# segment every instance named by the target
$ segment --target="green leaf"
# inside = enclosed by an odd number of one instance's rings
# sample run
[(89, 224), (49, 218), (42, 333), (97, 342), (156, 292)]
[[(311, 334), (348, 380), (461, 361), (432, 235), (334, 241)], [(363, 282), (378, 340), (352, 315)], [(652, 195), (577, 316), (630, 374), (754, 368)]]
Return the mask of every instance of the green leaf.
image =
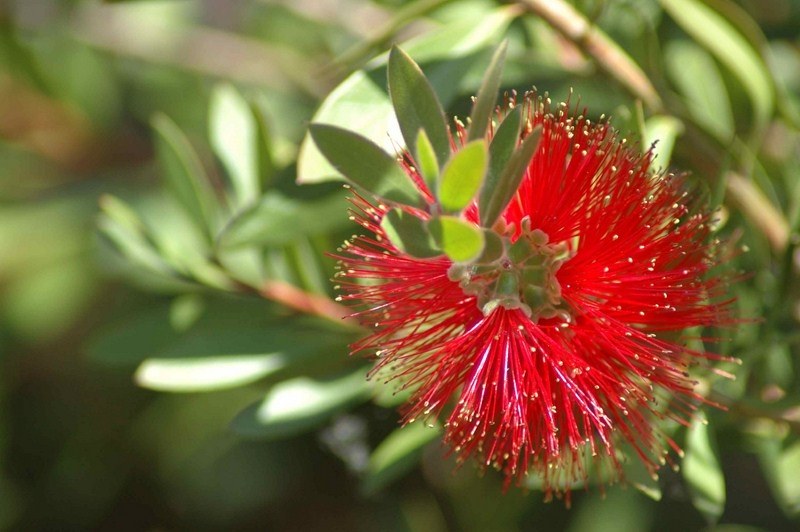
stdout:
[(221, 85), (212, 92), (210, 104), (209, 131), (211, 144), (227, 171), (233, 186), (237, 206), (246, 205), (255, 201), (261, 194), (258, 165), (259, 154), (257, 150), (258, 126), (251, 107), (232, 85)]
[(307, 200), (291, 198), (277, 192), (269, 191), (258, 202), (235, 217), (217, 237), (218, 244), (222, 247), (230, 249), (249, 245), (276, 246), (288, 244), (303, 236), (332, 232), (350, 225), (347, 215), (348, 203), (342, 194), (334, 194), (324, 198)]
[(728, 141), (733, 137), (735, 129), (734, 119), (729, 95), (720, 71), (715, 61), (706, 51), (693, 43), (685, 41), (672, 41), (666, 47), (664, 57), (668, 73), (684, 96), (684, 101), (693, 119), (703, 128), (721, 140)]
[(676, 137), (683, 132), (683, 123), (676, 118), (671, 116), (657, 115), (648, 119), (645, 124), (645, 140), (643, 148), (647, 149), (655, 143), (653, 164), (655, 168), (668, 168)]
[(722, 16), (700, 0), (660, 0), (661, 5), (678, 24), (685, 31), (706, 48), (734, 74), (747, 92), (754, 110), (756, 128), (760, 129), (765, 126), (772, 113), (774, 105), (774, 86), (770, 73), (759, 51), (754, 49), (743, 35)]
[(153, 390), (175, 392), (208, 392), (240, 386), (254, 382), (273, 373), (286, 365), (285, 359), (279, 352), (260, 355), (206, 357), (194, 359), (188, 358), (157, 358), (144, 360), (135, 371), (134, 380), (139, 386)]
[(483, 231), (485, 243), (484, 248), (477, 262), (481, 264), (487, 264), (495, 261), (501, 258), (505, 249), (504, 242), (502, 238), (493, 231), (485, 228)]
[[(512, 19), (518, 15), (519, 11), (505, 7), (477, 13), (465, 17), (408, 41), (403, 44), (405, 51), (425, 66), (428, 77), (443, 105), (448, 106), (463, 91), (462, 82), (479, 58), (477, 52), (499, 38)], [(311, 122), (336, 125), (356, 131), (389, 151), (393, 150), (403, 142), (386, 88), (384, 67), (389, 55), (385, 54), (371, 63), (369, 72), (361, 70), (354, 72), (327, 96)], [(325, 159), (307, 135), (301, 146), (297, 165), (298, 183), (314, 183), (341, 178), (335, 170)], [(439, 160), (439, 164), (444, 164), (447, 160)]]
[(432, 194), (436, 194), (436, 186), (439, 176), (439, 164), (433, 147), (427, 135), (423, 129), (420, 129), (417, 136), (416, 145), (416, 153), (418, 169), (422, 176), (429, 190)]
[(392, 244), (400, 250), (412, 256), (420, 258), (427, 258), (441, 255), (442, 251), (437, 248), (424, 221), (398, 208), (394, 208), (386, 213), (381, 223), (381, 227), (385, 232)]
[(487, 144), (482, 138), (469, 143), (454, 154), (443, 170), (439, 186), (438, 199), (444, 210), (452, 213), (459, 212), (471, 203), (482, 184), (487, 170), (488, 162)]
[(502, 73), (507, 51), (508, 41), (504, 40), (497, 48), (486, 72), (471, 112), (468, 140), (474, 140), (483, 138), (493, 114), (501, 81)]
[(386, 439), (382, 441), (371, 455), (368, 467), (362, 482), (362, 491), (368, 495), (376, 493), (414, 468), (418, 461), (424, 448), (440, 436), (442, 430), (438, 427), (431, 427), (419, 422), (394, 430)]
[(496, 130), (489, 149), (489, 167), (478, 200), (481, 225), (488, 226), (486, 220), (490, 214), (488, 201), (493, 198), (491, 192), (495, 190), (503, 170), (519, 144), (519, 138), (521, 126), (521, 108), (517, 107), (508, 113)]
[(403, 51), (395, 45), (390, 52), (388, 66), (388, 79), (389, 93), (406, 146), (416, 148), (416, 138), (420, 129), (425, 131), (440, 165), (450, 158), (450, 136), (443, 109), (432, 87), (417, 64)]
[(782, 450), (778, 456), (772, 476), (777, 498), (789, 516), (796, 516), (800, 515), (800, 475), (797, 474), (800, 469), (800, 442), (795, 442), (794, 444)]
[(429, 221), (429, 229), (437, 244), (448, 257), (455, 262), (469, 262), (480, 256), (484, 248), (484, 235), (482, 230), (473, 224), (453, 216), (442, 216)]
[[(538, 147), (541, 134), (541, 127), (537, 126), (522, 142), (519, 146), (508, 158), (502, 169), (498, 171), (493, 161), (489, 176), (480, 192), (479, 203), (481, 225), (485, 227), (491, 227), (501, 215), (517, 191), (529, 164)], [(510, 133), (503, 132), (504, 136), (503, 144), (498, 145), (498, 160), (507, 154)], [(513, 133), (513, 121), (509, 126), (509, 131)], [(489, 154), (494, 157), (493, 151)]]
[(156, 134), (156, 154), (165, 178), (173, 193), (199, 229), (210, 241), (216, 224), (217, 200), (198, 158), (187, 139), (175, 123), (165, 115), (157, 114), (151, 122)]
[(242, 436), (265, 438), (285, 438), (294, 436), (315, 428), (327, 422), (333, 415), (368, 399), (371, 394), (372, 386), (366, 379), (366, 369), (360, 368), (355, 371), (333, 379), (323, 380), (302, 377), (282, 382), (272, 387), (263, 400), (248, 407), (236, 416), (230, 425), (234, 431)]
[(724, 509), (726, 496), (725, 483), (720, 464), (712, 445), (707, 422), (704, 415), (699, 414), (687, 431), (686, 452), (682, 466), (683, 476), (690, 492), (694, 506), (712, 523), (718, 520)]
[(110, 195), (105, 195), (100, 198), (100, 206), (103, 214), (97, 222), (101, 233), (120, 254), (132, 262), (152, 272), (164, 275), (171, 276), (176, 273), (161, 256), (152, 243), (144, 224), (134, 210), (120, 199)]
[(415, 206), (420, 206), (423, 202), (420, 193), (395, 159), (369, 140), (353, 132), (333, 126), (321, 124), (311, 124), (310, 131), (313, 139), (319, 149), (337, 170), (347, 177), (349, 181), (376, 196), (392, 202)]

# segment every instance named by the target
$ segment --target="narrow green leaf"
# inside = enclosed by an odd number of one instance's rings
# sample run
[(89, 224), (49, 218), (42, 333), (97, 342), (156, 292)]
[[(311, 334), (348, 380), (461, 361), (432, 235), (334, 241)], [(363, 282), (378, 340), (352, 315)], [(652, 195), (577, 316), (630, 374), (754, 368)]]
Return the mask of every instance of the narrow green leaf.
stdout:
[(440, 427), (430, 427), (418, 421), (396, 430), (380, 443), (371, 456), (368, 467), (362, 482), (362, 491), (368, 495), (376, 493), (414, 468), (418, 461), (424, 448), (440, 436), (441, 431)]
[(401, 168), (395, 159), (369, 140), (353, 132), (334, 126), (313, 123), (310, 127), (311, 136), (319, 149), (337, 170), (347, 177), (349, 181), (380, 198), (393, 202), (419, 207), (423, 202), (419, 192), (411, 180)]
[(729, 95), (719, 68), (711, 55), (698, 45), (688, 40), (671, 41), (666, 47), (664, 54), (665, 64), (670, 77), (683, 95), (685, 103), (692, 117), (699, 125), (725, 143), (733, 137), (735, 129), (734, 118)]
[(273, 134), (266, 112), (258, 103), (252, 103), (250, 106), (256, 122), (256, 144), (258, 176), (260, 183), (260, 190), (264, 191), (269, 187), (278, 169), (276, 164), (273, 144), (275, 140)]
[(283, 367), (285, 363), (280, 353), (271, 353), (263, 355), (227, 356), (216, 358), (179, 359), (157, 358), (144, 360), (137, 369), (133, 379), (139, 386), (154, 390), (176, 392), (203, 392), (212, 391), (245, 385), (260, 379)]
[(209, 135), (212, 147), (226, 168), (233, 188), (237, 206), (246, 205), (255, 201), (261, 194), (258, 166), (258, 148), (257, 144), (258, 126), (251, 107), (232, 85), (222, 85), (214, 89), (211, 95), (209, 114)]
[(719, 461), (713, 449), (705, 416), (698, 415), (687, 432), (686, 453), (682, 466), (683, 476), (689, 489), (694, 506), (712, 523), (718, 520), (724, 509), (726, 496), (725, 483)]
[(470, 123), (468, 135), (468, 140), (475, 140), (484, 137), (486, 130), (491, 119), (501, 82), (502, 73), (507, 51), (508, 41), (504, 40), (497, 48), (486, 72), (474, 103), (470, 117)]
[(441, 255), (442, 251), (437, 248), (424, 221), (398, 208), (395, 208), (386, 213), (381, 223), (381, 227), (386, 233), (392, 243), (400, 250), (414, 257), (427, 258)]
[(473, 224), (453, 216), (441, 216), (430, 221), (428, 227), (437, 244), (448, 257), (455, 262), (469, 262), (480, 256), (485, 244), (483, 231)]
[(747, 92), (754, 110), (756, 129), (764, 126), (772, 114), (775, 94), (773, 82), (768, 68), (758, 50), (754, 49), (743, 35), (722, 16), (700, 0), (660, 0), (661, 5), (678, 24), (685, 31), (706, 48), (733, 73)]
[(433, 147), (424, 129), (420, 129), (417, 136), (416, 152), (418, 168), (429, 190), (432, 194), (436, 194), (436, 186), (439, 176), (439, 164)]
[(456, 213), (468, 206), (475, 197), (484, 180), (488, 164), (488, 152), (486, 143), (483, 138), (469, 143), (454, 154), (443, 170), (439, 186), (438, 196), (439, 202), (446, 212)]
[(133, 209), (120, 199), (110, 195), (105, 195), (100, 198), (100, 206), (103, 214), (98, 222), (101, 233), (120, 254), (136, 264), (156, 273), (167, 275), (171, 275), (175, 273), (168, 263), (158, 252), (148, 236), (147, 228)]
[(669, 165), (676, 137), (682, 133), (684, 128), (683, 123), (676, 118), (671, 116), (657, 115), (648, 119), (645, 124), (645, 140), (643, 148), (647, 149), (655, 143), (653, 164), (655, 168), (667, 169)]
[(489, 148), (490, 159), (487, 174), (479, 196), (479, 211), (482, 225), (487, 226), (486, 220), (489, 213), (489, 201), (492, 197), (491, 192), (495, 190), (502, 172), (518, 145), (521, 126), (521, 108), (518, 107), (509, 112), (500, 124), (496, 131)]
[(420, 129), (425, 131), (430, 141), (439, 164), (444, 164), (450, 157), (450, 137), (443, 109), (432, 87), (417, 64), (404, 52), (395, 45), (390, 52), (388, 64), (388, 79), (389, 93), (402, 134), (407, 146), (411, 149), (417, 146), (416, 138)]
[(797, 474), (800, 469), (800, 442), (796, 442), (782, 450), (776, 458), (776, 464), (772, 476), (777, 498), (789, 516), (796, 516), (800, 515), (800, 475)]
[(368, 400), (371, 394), (372, 386), (366, 378), (366, 368), (359, 369), (333, 379), (321, 380), (302, 377), (282, 382), (272, 387), (263, 400), (248, 407), (236, 416), (230, 425), (233, 430), (243, 436), (263, 438), (285, 438), (297, 435), (323, 425), (335, 414), (361, 402)]
[[(537, 126), (523, 141), (508, 159), (499, 174), (489, 174), (498, 177), (487, 182), (482, 189), (479, 204), (481, 223), (484, 227), (491, 227), (503, 212), (515, 194), (525, 174), (526, 169), (538, 147), (541, 134), (541, 127)], [(502, 155), (507, 150), (497, 147)]]
[(216, 222), (217, 200), (198, 158), (187, 139), (175, 123), (165, 115), (157, 114), (151, 122), (156, 134), (156, 154), (167, 181), (174, 195), (200, 230), (210, 241)]
[(269, 191), (254, 205), (238, 214), (217, 237), (218, 246), (229, 249), (253, 245), (268, 246), (277, 246), (291, 243), (297, 239), (305, 236), (323, 233), (346, 227), (350, 224), (346, 214), (348, 204), (343, 195), (337, 194), (317, 199), (304, 200), (297, 198), (291, 198), (275, 191)]

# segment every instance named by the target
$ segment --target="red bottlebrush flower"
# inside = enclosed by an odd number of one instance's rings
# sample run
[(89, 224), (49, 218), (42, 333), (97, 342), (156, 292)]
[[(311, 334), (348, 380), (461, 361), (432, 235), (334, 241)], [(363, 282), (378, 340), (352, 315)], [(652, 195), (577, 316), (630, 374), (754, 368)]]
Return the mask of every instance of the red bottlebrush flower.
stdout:
[[(666, 332), (730, 323), (729, 301), (722, 300), (725, 286), (721, 277), (708, 274), (714, 266), (714, 245), (710, 241), (710, 214), (692, 206), (681, 177), (651, 171), (652, 156), (627, 145), (608, 124), (571, 114), (565, 103), (553, 111), (539, 98), (525, 97), (520, 142), (537, 126), (542, 135), (515, 194), (491, 230), (507, 244), (503, 256), (488, 264), (455, 264), (444, 255), (428, 258), (411, 257), (393, 244), (381, 223), (389, 207), (356, 193), (353, 199), (354, 219), (374, 236), (357, 236), (341, 251), (341, 299), (354, 304), (359, 320), (373, 331), (352, 349), (377, 352), (378, 365), (414, 392), (405, 410), (405, 420), (444, 415), (445, 441), (461, 461), (473, 456), (483, 468), (495, 467), (511, 482), (533, 471), (543, 477), (545, 492), (559, 494), (590, 475), (587, 463), (611, 480), (621, 477), (620, 445), (633, 451), (653, 475), (676, 445), (657, 429), (656, 419), (671, 419), (686, 424), (702, 397), (696, 393), (687, 368), (714, 355), (696, 352), (671, 339)], [(402, 166), (425, 198), (433, 196), (406, 155)], [(477, 226), (480, 215), (475, 201), (460, 216)], [(425, 222), (433, 215), (407, 207), (404, 212)], [(464, 143), (465, 131), (461, 126), (452, 144), (453, 150)]]

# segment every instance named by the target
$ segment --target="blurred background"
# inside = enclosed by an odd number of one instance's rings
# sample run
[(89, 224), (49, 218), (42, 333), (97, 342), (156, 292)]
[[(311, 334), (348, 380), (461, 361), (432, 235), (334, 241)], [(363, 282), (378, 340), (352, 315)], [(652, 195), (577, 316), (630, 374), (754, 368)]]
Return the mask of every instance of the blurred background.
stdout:
[[(0, 2), (0, 528), (11, 530), (456, 530), (479, 531), (797, 530), (800, 522), (800, 396), (798, 245), (800, 207), (800, 0), (463, 0), (148, 0), (132, 1), (4, 0)], [(740, 315), (749, 319), (733, 331), (713, 331), (726, 341), (707, 348), (743, 359), (735, 381), (701, 375), (701, 388), (728, 410), (705, 409), (709, 424), (673, 430), (687, 454), (680, 471), (665, 470), (658, 482), (632, 472), (630, 486), (576, 488), (570, 510), (560, 501), (545, 503), (535, 478), (526, 489), (502, 493), (500, 477), (479, 475), (471, 463), (456, 471), (440, 446), (438, 428), (416, 424), (399, 431), (395, 408), (404, 398), (378, 379), (364, 381), (369, 362), (346, 355), (360, 331), (343, 321), (330, 282), (336, 264), (327, 255), (355, 230), (348, 220), (341, 182), (304, 137), (310, 120), (344, 125), (385, 144), (393, 120), (385, 86), (385, 50), (398, 42), (420, 63), (450, 113), (464, 117), (495, 45), (510, 40), (503, 89), (549, 91), (555, 101), (571, 96), (596, 117), (604, 114), (633, 141), (646, 148), (659, 138), (657, 165), (688, 170), (710, 205), (719, 207), (719, 234), (741, 250), (731, 267), (746, 274), (735, 288)]]

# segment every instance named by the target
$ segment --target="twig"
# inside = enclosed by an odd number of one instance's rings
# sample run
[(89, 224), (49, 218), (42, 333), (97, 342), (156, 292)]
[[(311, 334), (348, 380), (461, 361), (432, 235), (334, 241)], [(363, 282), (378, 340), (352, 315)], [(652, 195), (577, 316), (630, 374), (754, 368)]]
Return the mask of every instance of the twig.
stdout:
[(730, 198), (750, 221), (767, 237), (774, 251), (781, 253), (788, 245), (790, 231), (787, 221), (775, 207), (751, 181), (736, 173), (731, 172), (726, 175), (726, 190)]
[(357, 320), (350, 317), (352, 311), (324, 296), (306, 292), (288, 283), (281, 281), (269, 280), (257, 289), (258, 294), (265, 298), (300, 312), (342, 322), (347, 325), (358, 326)]
[(601, 30), (595, 26), (570, 5), (562, 0), (518, 0), (518, 3), (539, 16), (560, 33), (579, 47), (588, 55), (594, 59), (598, 66), (615, 79), (636, 97), (641, 99), (650, 110), (655, 112), (662, 110), (662, 102), (657, 92), (648, 78), (638, 65), (611, 39)]

